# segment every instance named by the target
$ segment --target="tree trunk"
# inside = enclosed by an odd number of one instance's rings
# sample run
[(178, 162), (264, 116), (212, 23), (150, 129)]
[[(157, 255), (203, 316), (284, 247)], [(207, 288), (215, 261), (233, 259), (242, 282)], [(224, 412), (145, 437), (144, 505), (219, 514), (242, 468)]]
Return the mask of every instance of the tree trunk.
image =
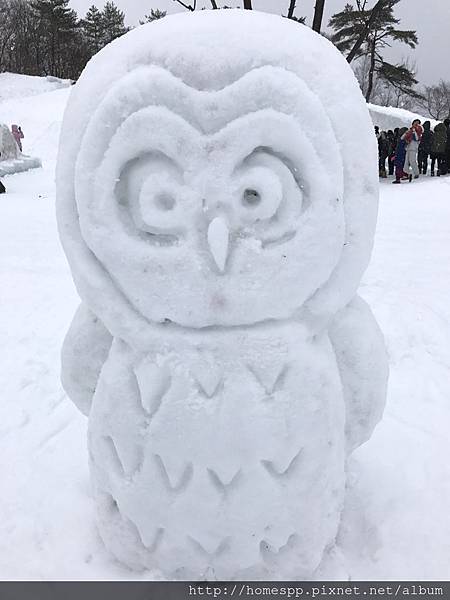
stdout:
[(243, 0), (244, 2), (244, 9), (252, 10), (252, 0)]
[(296, 5), (296, 0), (290, 0), (289, 8), (288, 9), (287, 18), (291, 19), (293, 18)]
[(0, 71), (3, 71), (3, 61), (6, 48), (9, 43), (12, 36), (12, 31), (10, 31), (8, 36), (6, 36), (3, 43), (2, 44), (0, 52)]
[(372, 25), (375, 19), (384, 6), (387, 0), (378, 0), (372, 10), (369, 18), (364, 28), (347, 57), (347, 62), (351, 63), (356, 56), (362, 45), (366, 40), (369, 33)]
[(325, 0), (317, 0), (315, 5), (314, 16), (313, 22), (312, 29), (317, 32), (320, 33), (321, 28), (322, 24), (324, 9), (325, 4)]
[(376, 46), (375, 35), (371, 43), (370, 59), (371, 59), (369, 72), (368, 77), (368, 87), (366, 93), (366, 97), (365, 95), (366, 102), (369, 102), (372, 94), (373, 88), (373, 84), (375, 69), (376, 50)]
[(212, 9), (218, 9), (218, 7), (216, 1), (217, 0), (209, 0), (211, 1)]

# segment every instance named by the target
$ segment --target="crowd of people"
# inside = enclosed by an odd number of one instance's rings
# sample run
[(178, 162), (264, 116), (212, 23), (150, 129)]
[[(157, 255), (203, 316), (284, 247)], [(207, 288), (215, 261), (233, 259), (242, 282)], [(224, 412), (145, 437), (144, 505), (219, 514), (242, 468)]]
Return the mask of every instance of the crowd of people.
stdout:
[(403, 181), (411, 181), (427, 174), (429, 165), (431, 176), (443, 176), (450, 173), (450, 117), (442, 123), (438, 123), (432, 131), (430, 121), (426, 121), (422, 124), (419, 119), (414, 120), (409, 128), (405, 127), (386, 131), (380, 131), (379, 127), (375, 125), (375, 133), (378, 141), (379, 161), (379, 174), (382, 179), (395, 174), (394, 184), (399, 184)]

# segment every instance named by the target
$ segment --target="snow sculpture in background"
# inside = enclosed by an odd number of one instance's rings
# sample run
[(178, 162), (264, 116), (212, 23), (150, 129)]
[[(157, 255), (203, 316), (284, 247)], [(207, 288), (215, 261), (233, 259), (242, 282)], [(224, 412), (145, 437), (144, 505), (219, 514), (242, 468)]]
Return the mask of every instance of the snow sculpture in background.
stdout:
[(93, 58), (73, 90), (64, 120), (58, 170), (58, 217), (61, 236), (82, 301), (63, 346), (63, 383), (70, 397), (89, 418), (89, 453), (101, 537), (114, 556), (134, 569), (158, 568), (171, 578), (298, 578), (311, 576), (336, 536), (344, 497), (346, 456), (369, 438), (383, 411), (388, 367), (382, 336), (367, 305), (355, 293), (370, 256), (377, 213), (377, 151), (369, 115), (356, 81), (344, 58), (326, 39), (292, 21), (267, 14), (231, 10), (172, 16), (130, 32)]
[(0, 160), (11, 160), (18, 159), (20, 155), (20, 150), (11, 132), (6, 124), (0, 124)]
[(41, 161), (37, 158), (28, 156), (23, 154), (7, 125), (0, 123), (0, 176), (12, 174), (41, 166)]

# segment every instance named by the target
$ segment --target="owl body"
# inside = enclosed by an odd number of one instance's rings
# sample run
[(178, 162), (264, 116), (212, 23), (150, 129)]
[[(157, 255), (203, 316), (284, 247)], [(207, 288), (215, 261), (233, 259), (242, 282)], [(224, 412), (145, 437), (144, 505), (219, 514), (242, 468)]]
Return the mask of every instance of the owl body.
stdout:
[(190, 578), (310, 578), (337, 536), (345, 488), (345, 461), (351, 451), (368, 440), (383, 411), (388, 369), (383, 337), (366, 303), (355, 295), (372, 250), (378, 200), (377, 147), (368, 111), (355, 77), (342, 55), (325, 38), (290, 20), (253, 11), (228, 10), (171, 16), (134, 30), (95, 55), (74, 87), (64, 118), (57, 174), (57, 212), (60, 234), (82, 302), (66, 338), (62, 356), (62, 381), (69, 396), (89, 418), (90, 465), (101, 535), (112, 555), (133, 569), (161, 569), (167, 577)]
[(158, 568), (172, 576), (197, 579), (210, 576), (226, 580), (242, 573), (260, 577), (289, 578), (309, 574), (319, 565), (324, 549), (336, 535), (345, 486), (345, 406), (334, 352), (326, 334), (312, 339), (302, 325), (289, 323), (246, 330), (176, 335), (168, 344), (164, 335), (154, 341), (154, 348), (145, 354), (136, 353), (125, 343), (115, 339), (97, 385), (89, 418), (89, 443), (93, 480), (98, 503), (101, 534), (118, 558), (136, 568)]

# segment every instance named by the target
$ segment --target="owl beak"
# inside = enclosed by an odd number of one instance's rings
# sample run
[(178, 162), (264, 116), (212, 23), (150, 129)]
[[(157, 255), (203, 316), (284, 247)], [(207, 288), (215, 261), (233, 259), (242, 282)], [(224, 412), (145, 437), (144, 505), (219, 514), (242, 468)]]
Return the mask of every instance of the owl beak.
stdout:
[(229, 229), (227, 224), (222, 217), (215, 217), (210, 223), (208, 228), (207, 237), (209, 248), (213, 258), (217, 266), (221, 273), (224, 272), (229, 250)]

